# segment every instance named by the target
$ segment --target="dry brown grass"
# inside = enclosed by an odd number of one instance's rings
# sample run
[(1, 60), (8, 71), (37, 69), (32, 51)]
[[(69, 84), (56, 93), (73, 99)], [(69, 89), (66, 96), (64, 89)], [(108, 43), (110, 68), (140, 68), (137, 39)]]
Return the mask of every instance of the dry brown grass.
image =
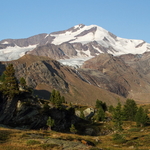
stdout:
[[(50, 144), (44, 143), (44, 140), (50, 138), (55, 139), (59, 139), (67, 141), (78, 141), (91, 147), (91, 150), (92, 150), (92, 146), (87, 145), (89, 144), (87, 143), (91, 143), (95, 145), (94, 147), (97, 148), (101, 148), (104, 150), (126, 150), (130, 149), (137, 150), (149, 150), (150, 148), (150, 142), (149, 144), (150, 138), (150, 126), (149, 126), (142, 128), (138, 128), (135, 126), (135, 122), (124, 122), (124, 127), (123, 125), (124, 130), (120, 133), (117, 134), (121, 135), (118, 137), (124, 137), (124, 142), (119, 139), (114, 140), (113, 135), (116, 133), (111, 133), (110, 135), (100, 136), (94, 136), (82, 135), (66, 133), (62, 133), (53, 131), (41, 130), (24, 130), (12, 129), (1, 127), (0, 128), (0, 150), (46, 150), (50, 149), (55, 150), (60, 150), (63, 148), (56, 144)], [(107, 124), (103, 125), (106, 126)]]

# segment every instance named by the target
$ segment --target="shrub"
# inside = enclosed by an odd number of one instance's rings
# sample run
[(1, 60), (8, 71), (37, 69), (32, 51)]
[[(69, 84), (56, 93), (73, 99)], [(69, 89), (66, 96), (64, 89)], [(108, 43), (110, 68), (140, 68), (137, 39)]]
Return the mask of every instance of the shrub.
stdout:
[(50, 116), (47, 121), (47, 124), (46, 124), (49, 128), (50, 131), (51, 129), (51, 127), (53, 127), (55, 123), (54, 120), (54, 118), (53, 120)]
[(72, 124), (70, 128), (70, 132), (75, 134), (76, 132), (77, 134), (77, 130), (73, 124)]

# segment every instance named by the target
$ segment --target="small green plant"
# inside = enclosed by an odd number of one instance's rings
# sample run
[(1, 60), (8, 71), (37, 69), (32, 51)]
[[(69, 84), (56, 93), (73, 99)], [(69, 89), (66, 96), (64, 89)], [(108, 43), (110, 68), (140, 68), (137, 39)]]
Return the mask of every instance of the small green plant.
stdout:
[(29, 140), (25, 143), (29, 146), (38, 144), (42, 144), (41, 143), (40, 141), (33, 140)]
[(51, 127), (53, 127), (55, 123), (54, 122), (54, 118), (53, 120), (50, 116), (47, 121), (47, 124), (46, 124), (49, 128), (50, 131), (51, 129)]
[(75, 127), (73, 123), (70, 128), (70, 132), (76, 134), (77, 133), (77, 129)]

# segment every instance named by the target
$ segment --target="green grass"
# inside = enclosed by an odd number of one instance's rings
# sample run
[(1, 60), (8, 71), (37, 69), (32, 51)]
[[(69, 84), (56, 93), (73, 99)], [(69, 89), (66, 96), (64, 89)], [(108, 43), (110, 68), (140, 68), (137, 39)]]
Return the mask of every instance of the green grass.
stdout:
[[(150, 149), (150, 143), (149, 145), (150, 137), (150, 126), (147, 126), (142, 128), (138, 128), (134, 126), (135, 125), (129, 122), (125, 122), (124, 126), (124, 130), (118, 133), (114, 133), (113, 131), (108, 135), (104, 135), (102, 136), (98, 135), (96, 136), (82, 135), (66, 133), (62, 133), (54, 131), (49, 132), (46, 130), (18, 130), (14, 129), (0, 128), (0, 150), (48, 150), (50, 149), (57, 150), (61, 149), (60, 145), (49, 143), (43, 142), (50, 138), (55, 139), (64, 140), (68, 142), (73, 141), (71, 142), (77, 141), (82, 143), (83, 145), (82, 141), (86, 141), (88, 146), (89, 145), (91, 149), (89, 150), (96, 150), (100, 149), (107, 150), (127, 150), (131, 148), (134, 150), (146, 150)], [(105, 123), (103, 124), (99, 123), (95, 123), (88, 126), (85, 123), (84, 128), (92, 127), (93, 128), (98, 132), (102, 130), (107, 130), (113, 129), (112, 126), (113, 124), (109, 123)], [(102, 129), (98, 131), (94, 128), (97, 128)]]
[(33, 140), (29, 140), (25, 143), (29, 146), (34, 145), (41, 144), (41, 142), (39, 141)]
[(127, 131), (132, 132), (140, 132), (141, 128), (131, 128)]

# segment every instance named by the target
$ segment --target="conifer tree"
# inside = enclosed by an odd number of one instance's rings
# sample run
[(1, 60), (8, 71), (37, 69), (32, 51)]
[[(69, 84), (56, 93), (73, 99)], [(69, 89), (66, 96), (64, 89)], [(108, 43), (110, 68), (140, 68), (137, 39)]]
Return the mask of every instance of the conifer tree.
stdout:
[(96, 118), (95, 117), (96, 121), (104, 121), (105, 117), (105, 113), (102, 107), (100, 107), (97, 109)]
[(114, 108), (111, 104), (109, 107), (109, 110), (107, 110), (111, 113), (113, 113), (114, 109)]
[(107, 110), (107, 106), (106, 103), (101, 101), (97, 99), (96, 101), (96, 105), (95, 106), (98, 110), (98, 108), (102, 108), (105, 112)]
[(26, 86), (26, 82), (24, 78), (22, 76), (20, 79), (20, 84), (23, 88), (24, 87)]
[(72, 125), (71, 123), (70, 132), (75, 134), (76, 132), (77, 134), (77, 129), (75, 127), (73, 123)]
[(115, 124), (116, 129), (120, 131), (121, 130), (122, 130), (123, 119), (122, 112), (121, 104), (119, 101), (118, 104), (114, 110), (113, 115), (113, 120)]
[(4, 72), (5, 79), (2, 85), (1, 90), (5, 96), (6, 94), (7, 96), (12, 98), (13, 97), (17, 94), (19, 94), (19, 90), (17, 80), (15, 76), (15, 70), (12, 64), (9, 64), (6, 68), (6, 70)]
[(0, 81), (3, 82), (5, 81), (5, 74), (3, 73), (0, 77)]
[(55, 90), (53, 90), (50, 97), (50, 101), (58, 108), (61, 108), (63, 101), (65, 101), (64, 97), (61, 97), (60, 92)]
[(55, 89), (53, 89), (50, 97), (50, 101), (53, 103), (55, 103), (55, 93), (56, 93)]
[(137, 105), (134, 100), (130, 99), (127, 99), (123, 109), (123, 114), (124, 120), (133, 121), (134, 121), (136, 112), (137, 112)]
[(141, 126), (141, 127), (146, 125), (147, 121), (148, 121), (148, 117), (146, 113), (142, 107), (139, 107), (135, 116), (135, 119), (137, 126)]
[(47, 124), (46, 124), (49, 128), (50, 131), (52, 126), (53, 127), (55, 123), (53, 119), (50, 117), (49, 117), (47, 121)]
[(60, 107), (62, 104), (62, 99), (59, 91), (56, 91), (55, 96), (55, 103), (56, 107)]

